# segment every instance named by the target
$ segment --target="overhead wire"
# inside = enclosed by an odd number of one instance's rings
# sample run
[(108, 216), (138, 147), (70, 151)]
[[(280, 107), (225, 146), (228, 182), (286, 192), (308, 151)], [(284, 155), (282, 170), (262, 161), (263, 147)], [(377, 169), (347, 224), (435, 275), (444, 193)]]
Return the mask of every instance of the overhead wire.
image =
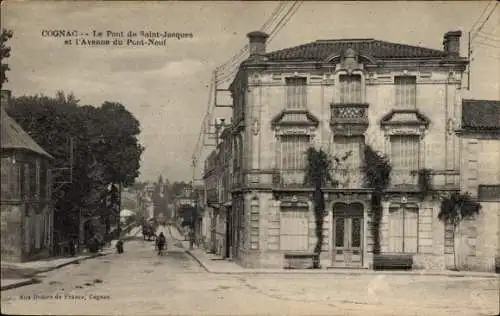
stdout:
[[(219, 84), (230, 80), (239, 68), (237, 67), (246, 57), (246, 55), (249, 51), (249, 46), (247, 43), (241, 50), (226, 62), (215, 69), (211, 79), (209, 91), (209, 99), (206, 113), (203, 119), (194, 152), (192, 158), (193, 168), (195, 168), (198, 162), (203, 146), (203, 137), (206, 133), (206, 122), (211, 120), (212, 111), (215, 106), (214, 93), (216, 93)], [(293, 3), (291, 7), (285, 9), (288, 3), (287, 1), (282, 1), (274, 10), (268, 19), (260, 29), (260, 31), (269, 33), (269, 38), (268, 42), (270, 42), (276, 35), (289, 21), (301, 5), (303, 1)], [(281, 16), (281, 19), (277, 19)]]
[(487, 11), (487, 10), (489, 7), (494, 1), (495, 0), (488, 2), (483, 10), (476, 20), (473, 24), (471, 28), (471, 30), (474, 30), (476, 26), (482, 18)]
[(478, 28), (475, 32), (474, 29), (471, 33), (471, 41), (473, 41), (477, 36), (477, 35), (484, 27), (494, 12), (498, 5), (498, 2), (496, 2), (494, 6), (490, 11), (486, 18)]

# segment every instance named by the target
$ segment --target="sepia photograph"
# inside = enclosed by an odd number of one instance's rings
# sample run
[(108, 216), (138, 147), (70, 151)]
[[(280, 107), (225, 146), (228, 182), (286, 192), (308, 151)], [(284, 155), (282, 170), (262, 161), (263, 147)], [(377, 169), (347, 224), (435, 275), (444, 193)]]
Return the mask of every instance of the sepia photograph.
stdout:
[(7, 315), (210, 315), (218, 316), (271, 315), (449, 315), (492, 316), (500, 314), (500, 10), (498, 1), (95, 1), (6, 0), (0, 3), (1, 115), (1, 313)]

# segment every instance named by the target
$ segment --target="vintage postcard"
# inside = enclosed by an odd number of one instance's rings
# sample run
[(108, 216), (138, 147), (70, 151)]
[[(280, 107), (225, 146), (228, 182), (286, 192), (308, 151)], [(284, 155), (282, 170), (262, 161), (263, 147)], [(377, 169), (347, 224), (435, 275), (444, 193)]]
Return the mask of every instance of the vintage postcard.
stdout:
[(500, 8), (496, 1), (7, 1), (1, 2), (1, 196), (1, 311), (9, 315), (482, 315), (499, 315), (500, 228)]

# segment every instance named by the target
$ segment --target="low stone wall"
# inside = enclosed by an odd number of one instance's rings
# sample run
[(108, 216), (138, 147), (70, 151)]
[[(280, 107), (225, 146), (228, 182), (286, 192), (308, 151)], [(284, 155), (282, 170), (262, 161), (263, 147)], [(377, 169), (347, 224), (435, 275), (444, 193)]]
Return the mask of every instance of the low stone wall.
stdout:
[[(239, 258), (235, 261), (243, 267), (246, 268), (262, 268), (277, 269), (281, 269), (287, 266), (286, 261), (284, 258), (285, 251), (267, 251), (245, 250), (241, 250)], [(320, 256), (320, 261), (322, 268), (330, 266), (330, 257), (328, 252), (323, 252)]]
[(445, 258), (444, 254), (442, 255), (436, 255), (430, 254), (426, 255), (422, 254), (418, 254), (413, 256), (413, 268), (415, 269), (434, 270), (444, 270), (446, 269), (445, 264)]

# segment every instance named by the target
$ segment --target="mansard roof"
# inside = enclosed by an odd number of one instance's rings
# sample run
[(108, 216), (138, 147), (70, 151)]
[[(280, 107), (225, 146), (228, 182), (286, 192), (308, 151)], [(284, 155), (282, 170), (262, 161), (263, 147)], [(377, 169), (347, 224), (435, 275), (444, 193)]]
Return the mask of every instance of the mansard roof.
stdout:
[(487, 131), (496, 130), (496, 131), (500, 130), (500, 100), (480, 100), (464, 99), (462, 102), (462, 128), (466, 130)]
[(447, 55), (444, 51), (417, 46), (395, 43), (372, 39), (339, 39), (337, 40), (319, 40), (297, 46), (276, 51), (265, 54), (269, 61), (325, 61), (329, 56), (339, 55), (350, 48), (363, 55), (370, 56), (376, 59), (381, 59), (432, 58), (445, 58)]

